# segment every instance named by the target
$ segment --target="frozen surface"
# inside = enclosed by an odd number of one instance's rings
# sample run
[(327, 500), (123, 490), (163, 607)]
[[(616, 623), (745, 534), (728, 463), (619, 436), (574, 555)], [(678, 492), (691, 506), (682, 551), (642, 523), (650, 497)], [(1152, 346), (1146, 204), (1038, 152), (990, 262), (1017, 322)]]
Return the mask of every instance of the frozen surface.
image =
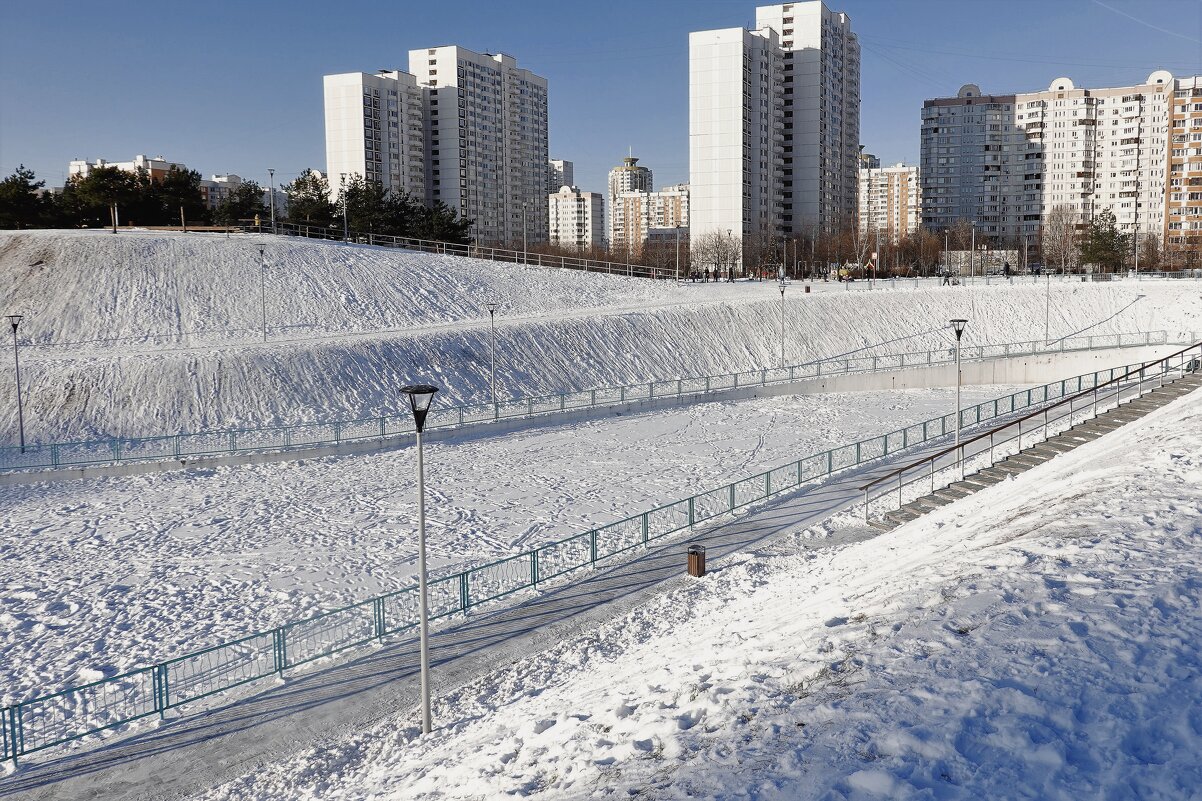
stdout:
[[(407, 586), (416, 570), (416, 499), (414, 453), (407, 449), (357, 456), (9, 487), (0, 492), (0, 534), (5, 564), (0, 579), (0, 703), (147, 664)], [(810, 454), (943, 414), (953, 404), (954, 391), (934, 390), (772, 398), (716, 403), (489, 437), (427, 444), (428, 532), (431, 569), (450, 571), (562, 538)], [(1004, 387), (966, 388), (965, 405), (1013, 391)]]
[[(375, 416), (398, 411), (397, 387), (422, 380), (441, 386), (441, 403), (486, 401), (488, 396), (490, 333), (485, 300), (497, 300), (497, 376), (501, 398), (755, 369), (779, 363), (781, 306), (775, 283), (683, 284), (263, 236), (268, 265), (265, 288), (269, 343), (261, 342), (258, 238), (199, 234), (73, 232), (0, 232), (0, 304), (27, 317), (21, 329), (27, 435), (31, 442), (107, 436), (148, 436), (229, 427), (250, 427)], [(914, 288), (900, 281), (896, 290), (868, 292), (819, 283), (809, 296), (795, 283), (785, 293), (785, 361), (799, 363), (870, 346), (880, 353), (948, 346), (947, 319), (968, 316), (967, 344), (1042, 340), (1048, 307), (1045, 287), (1035, 285)], [(1053, 283), (1049, 335), (1106, 334), (1157, 329), (1202, 331), (1202, 292), (1198, 281), (1124, 282), (1111, 284)], [(0, 360), (0, 443), (16, 441), (14, 386)]]
[(873, 537), (850, 518), (725, 564), (705, 578), (659, 595), (632, 613), (466, 685), (434, 706), (440, 729), (419, 740), (412, 711), (201, 795), (206, 799), (303, 799), (682, 798), (763, 799), (1197, 798), (1201, 789), (1202, 608), (1202, 398), (1195, 393), (1118, 432), (886, 535)]

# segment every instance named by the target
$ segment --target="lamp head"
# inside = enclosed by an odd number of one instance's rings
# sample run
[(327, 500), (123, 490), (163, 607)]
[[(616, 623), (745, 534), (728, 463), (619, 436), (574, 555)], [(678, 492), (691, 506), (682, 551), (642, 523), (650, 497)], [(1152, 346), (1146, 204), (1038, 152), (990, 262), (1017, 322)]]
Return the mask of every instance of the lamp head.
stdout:
[(960, 339), (968, 321), (967, 319), (951, 319), (951, 323), (958, 341)]
[(7, 315), (7, 318), (15, 332), (23, 319), (23, 315), (17, 314)]
[(400, 392), (408, 396), (411, 409), (414, 415), (416, 428), (419, 433), (423, 430), (425, 420), (433, 400), (434, 394), (440, 389), (430, 385), (411, 385), (400, 388)]
[(490, 299), (486, 301), (485, 305), (488, 311), (492, 314), (500, 308), (500, 303), (495, 300)]

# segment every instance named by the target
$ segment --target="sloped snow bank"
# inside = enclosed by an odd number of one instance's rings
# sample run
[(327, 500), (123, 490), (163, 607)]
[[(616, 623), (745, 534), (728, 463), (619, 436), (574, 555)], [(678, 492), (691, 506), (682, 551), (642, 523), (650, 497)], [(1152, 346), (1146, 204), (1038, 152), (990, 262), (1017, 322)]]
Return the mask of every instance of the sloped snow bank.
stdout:
[[(659, 282), (267, 236), (270, 260), (267, 309), (270, 343), (259, 337), (258, 253), (251, 238), (227, 240), (220, 235), (78, 232), (0, 233), (0, 303), (28, 315), (21, 331), (30, 343), (22, 352), (27, 437), (31, 442), (109, 436), (149, 436), (210, 429), (264, 426), (376, 416), (399, 410), (396, 387), (422, 379), (443, 387), (439, 403), (485, 402), (489, 396), (490, 330), (484, 301), (498, 299), (497, 385), (502, 398), (754, 369), (779, 364), (781, 315), (779, 293), (771, 282), (728, 285)], [(873, 292), (786, 293), (785, 361), (797, 364), (873, 345), (881, 353), (947, 347), (949, 317), (968, 316), (967, 344), (1042, 340), (1049, 303), (1043, 286), (976, 286)], [(1053, 284), (1050, 331), (1053, 337), (1162, 329), (1202, 331), (1202, 298), (1197, 281)], [(0, 442), (16, 442), (16, 418), (13, 383), (0, 368)]]
[(435, 706), (436, 732), (419, 739), (414, 711), (202, 794), (203, 799), (303, 799), (680, 798), (760, 799), (1195, 798), (1201, 791), (1202, 691), (1202, 396), (1176, 401), (1143, 421), (884, 536), (872, 537), (850, 520), (721, 566), (704, 580), (684, 582), (636, 611), (440, 698)]

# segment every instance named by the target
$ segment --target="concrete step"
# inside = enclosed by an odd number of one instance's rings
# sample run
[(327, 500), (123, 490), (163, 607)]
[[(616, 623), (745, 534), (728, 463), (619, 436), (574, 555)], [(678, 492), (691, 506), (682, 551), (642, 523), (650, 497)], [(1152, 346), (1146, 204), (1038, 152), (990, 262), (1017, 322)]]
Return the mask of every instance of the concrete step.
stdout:
[(967, 475), (963, 482), (957, 482), (957, 484), (963, 484), (974, 489), (975, 492), (981, 489), (985, 489), (998, 483), (1003, 479), (997, 477), (983, 476), (978, 473)]
[(1013, 455), (998, 463), (1000, 465), (1011, 465), (1026, 470), (1043, 464), (1047, 459), (1032, 458), (1030, 454), (1024, 453)]
[(932, 495), (926, 495), (914, 500), (908, 505), (928, 511), (932, 511), (943, 506), (950, 504), (952, 500)]
[(955, 482), (929, 494), (949, 497), (954, 500), (974, 494), (980, 488), (972, 487), (966, 487), (963, 482)]
[(988, 468), (981, 470), (977, 475), (992, 477), (996, 477), (999, 482), (1013, 476), (1018, 475), (1026, 470), (1014, 468), (1007, 468), (1003, 462)]
[(883, 532), (887, 532), (897, 528), (899, 524), (889, 519), (884, 519), (880, 520), (869, 520), (868, 525)]
[(904, 509), (887, 512), (884, 519), (897, 525), (903, 525), (921, 517), (923, 513)]
[(1040, 453), (1046, 453), (1053, 456), (1068, 452), (1076, 448), (1078, 443), (1068, 441), (1063, 439), (1058, 436), (1041, 443), (1033, 448), (1031, 452)]

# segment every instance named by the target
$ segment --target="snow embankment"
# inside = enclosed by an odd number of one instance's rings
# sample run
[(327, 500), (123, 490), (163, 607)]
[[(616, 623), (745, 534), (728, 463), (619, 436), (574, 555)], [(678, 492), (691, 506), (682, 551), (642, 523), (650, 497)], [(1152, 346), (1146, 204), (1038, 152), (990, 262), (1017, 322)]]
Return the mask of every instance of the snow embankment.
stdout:
[(711, 575), (647, 601), (640, 609), (436, 700), (434, 734), (419, 739), (413, 711), (205, 793), (204, 799), (481, 799), (511, 796), (553, 799), (626, 797), (752, 799), (1194, 798), (1202, 785), (1202, 721), (1197, 702), (1202, 692), (1202, 398), (1195, 393), (1114, 434), (892, 532), (872, 539), (852, 520), (719, 566)]
[[(268, 256), (267, 313), (270, 343), (255, 341), (260, 319), (258, 251), (253, 239), (217, 235), (111, 234), (100, 232), (0, 233), (0, 303), (25, 315), (22, 360), (28, 440), (47, 441), (100, 436), (137, 436), (366, 417), (398, 411), (397, 387), (420, 379), (443, 387), (440, 403), (484, 402), (488, 399), (490, 338), (486, 300), (498, 300), (497, 371), (501, 398), (762, 368), (779, 363), (781, 303), (773, 283), (731, 285), (666, 283), (266, 236)], [(977, 286), (902, 291), (786, 293), (785, 361), (797, 364), (870, 345), (885, 353), (948, 346), (947, 319), (968, 316), (967, 345), (1042, 339), (1048, 306), (1042, 286)], [(1111, 285), (1053, 284), (1050, 335), (1103, 334), (1157, 329), (1202, 330), (1202, 308), (1196, 282), (1127, 282)], [(0, 380), (0, 438), (15, 442), (16, 408), (12, 381)]]

